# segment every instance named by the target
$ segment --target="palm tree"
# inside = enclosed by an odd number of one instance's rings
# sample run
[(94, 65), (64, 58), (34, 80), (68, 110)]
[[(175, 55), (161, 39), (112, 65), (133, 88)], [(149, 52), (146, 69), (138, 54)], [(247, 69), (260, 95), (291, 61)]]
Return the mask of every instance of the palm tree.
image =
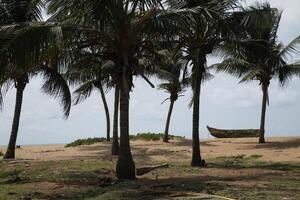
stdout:
[[(66, 73), (66, 77), (71, 85), (76, 86), (77, 88), (74, 93), (76, 94), (75, 105), (81, 102), (90, 96), (93, 90), (97, 89), (96, 90), (100, 92), (101, 97), (103, 104), (106, 117), (106, 126), (107, 130), (106, 135), (106, 140), (110, 142), (110, 116), (107, 101), (105, 96), (105, 92), (113, 87), (113, 84), (111, 80), (110, 74), (103, 66), (102, 60), (98, 57), (96, 53), (92, 52), (92, 50), (87, 48), (81, 49), (77, 49), (70, 52), (73, 58), (68, 64), (68, 70)], [(84, 68), (81, 66), (89, 66), (88, 68)]]
[[(228, 41), (221, 47), (226, 59), (221, 63), (216, 65), (218, 71), (225, 71), (241, 79), (241, 82), (258, 81), (262, 90), (262, 104), (260, 126), (260, 132), (259, 143), (265, 143), (265, 126), (266, 110), (269, 100), (269, 87), (272, 79), (278, 78), (281, 84), (285, 84), (293, 75), (300, 75), (300, 63), (289, 63), (288, 60), (296, 53), (298, 53), (297, 46), (300, 42), (300, 36), (299, 36), (286, 46), (285, 46), (277, 40), (278, 36), (277, 34), (282, 13), (275, 8), (271, 8), (267, 2), (263, 4), (258, 4), (245, 10), (247, 14), (243, 18), (241, 21), (245, 32), (244, 37), (237, 39)], [(252, 23), (258, 20), (262, 21), (259, 23)]]
[[(6, 154), (4, 156), (5, 159), (15, 158), (15, 148), (19, 126), (24, 91), (26, 86), (29, 82), (30, 78), (37, 75), (42, 75), (44, 78), (44, 84), (42, 88), (44, 92), (60, 99), (64, 107), (65, 116), (68, 116), (70, 109), (71, 96), (67, 84), (58, 72), (58, 68), (57, 63), (52, 63), (52, 59), (49, 55), (46, 60), (46, 55), (45, 48), (55, 50), (57, 43), (48, 44), (47, 39), (50, 33), (54, 32), (56, 28), (51, 27), (52, 32), (49, 32), (49, 26), (42, 27), (36, 22), (42, 20), (41, 10), (44, 6), (43, 1), (32, 1), (28, 0), (18, 1), (1, 0), (0, 5), (1, 9), (6, 11), (1, 13), (0, 21), (2, 38), (0, 43), (5, 46), (5, 51), (0, 52), (5, 54), (6, 60), (1, 68), (0, 78), (1, 88), (5, 90), (5, 91), (14, 85), (16, 89), (16, 103), (12, 126), (11, 134)], [(57, 41), (56, 33), (53, 40)]]
[(196, 1), (192, 0), (184, 0), (179, 4), (175, 3), (172, 7), (189, 8), (198, 7), (198, 12), (193, 13), (193, 20), (189, 21), (189, 26), (184, 32), (180, 34), (180, 40), (182, 44), (184, 53), (186, 54), (185, 58), (188, 62), (185, 68), (191, 67), (191, 81), (193, 93), (193, 99), (192, 103), (193, 107), (193, 117), (192, 140), (193, 141), (192, 148), (192, 159), (191, 166), (205, 166), (205, 161), (201, 157), (200, 151), (199, 132), (200, 99), (201, 85), (207, 73), (207, 56), (212, 53), (219, 43), (224, 39), (221, 37), (231, 29), (228, 27), (227, 18), (229, 18), (232, 11), (236, 6), (237, 0), (223, 0), (219, 1), (211, 0)]
[(185, 65), (185, 61), (183, 58), (182, 52), (175, 48), (175, 50), (171, 51), (164, 51), (165, 57), (162, 62), (160, 68), (157, 73), (158, 73), (159, 78), (163, 80), (166, 80), (167, 82), (162, 83), (159, 85), (159, 89), (164, 90), (168, 93), (169, 93), (170, 97), (164, 100), (162, 103), (167, 102), (165, 101), (170, 100), (170, 104), (166, 122), (163, 141), (167, 143), (168, 141), (169, 143), (169, 129), (171, 117), (173, 110), (174, 104), (178, 99), (184, 92), (184, 88), (185, 86), (180, 80), (182, 72), (183, 66)]
[(69, 115), (70, 109), (71, 100), (71, 96), (68, 85), (63, 78), (58, 72), (57, 67), (51, 64), (43, 64), (43, 65), (28, 67), (23, 67), (15, 66), (8, 68), (2, 77), (3, 84), (7, 89), (13, 85), (14, 85), (16, 89), (16, 100), (15, 109), (12, 127), (11, 134), (9, 142), (6, 153), (4, 157), (6, 159), (11, 159), (15, 158), (15, 148), (17, 137), (20, 120), (22, 104), (23, 100), (23, 94), (26, 86), (29, 82), (29, 79), (35, 76), (39, 75), (43, 76), (44, 82), (42, 88), (45, 93), (50, 95), (56, 98), (60, 98), (63, 105), (64, 113), (66, 117)]
[(116, 67), (120, 68), (120, 72), (116, 77), (116, 86), (120, 91), (120, 150), (116, 170), (118, 178), (123, 179), (135, 179), (135, 165), (132, 157), (129, 139), (129, 102), (130, 92), (133, 87), (133, 76), (139, 76), (150, 83), (144, 73), (152, 66), (149, 63), (156, 57), (155, 48), (155, 41), (162, 39), (162, 33), (167, 34), (174, 34), (174, 29), (170, 29), (170, 24), (179, 23), (171, 19), (177, 17), (170, 10), (166, 11), (161, 0), (114, 0), (110, 1), (100, 0), (87, 0), (76, 2), (69, 0), (52, 0), (49, 5), (50, 13), (54, 13), (53, 20), (62, 20), (71, 23), (75, 23), (87, 27), (83, 32), (88, 32), (94, 35), (94, 39), (88, 46), (100, 45), (99, 54), (103, 56), (104, 60), (112, 61)]

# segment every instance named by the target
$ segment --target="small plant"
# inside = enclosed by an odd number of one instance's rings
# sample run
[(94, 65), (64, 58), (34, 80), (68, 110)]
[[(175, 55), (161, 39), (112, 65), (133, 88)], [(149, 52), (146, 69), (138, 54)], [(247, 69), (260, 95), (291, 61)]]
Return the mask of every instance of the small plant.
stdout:
[(85, 139), (79, 139), (73, 142), (66, 145), (65, 144), (65, 148), (72, 147), (80, 146), (85, 145), (91, 145), (97, 143), (103, 142), (106, 141), (106, 138), (89, 138)]
[(4, 156), (5, 155), (1, 152), (3, 151), (0, 151), (0, 157)]

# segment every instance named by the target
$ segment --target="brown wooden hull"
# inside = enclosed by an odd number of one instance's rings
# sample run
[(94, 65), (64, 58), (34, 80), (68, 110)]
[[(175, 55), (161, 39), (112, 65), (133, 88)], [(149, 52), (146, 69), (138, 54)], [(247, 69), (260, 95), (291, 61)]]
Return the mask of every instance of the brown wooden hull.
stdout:
[(212, 136), (216, 137), (217, 138), (244, 138), (259, 137), (260, 133), (260, 130), (258, 129), (250, 129), (232, 130), (225, 130), (212, 128), (208, 126), (207, 127), (207, 128)]

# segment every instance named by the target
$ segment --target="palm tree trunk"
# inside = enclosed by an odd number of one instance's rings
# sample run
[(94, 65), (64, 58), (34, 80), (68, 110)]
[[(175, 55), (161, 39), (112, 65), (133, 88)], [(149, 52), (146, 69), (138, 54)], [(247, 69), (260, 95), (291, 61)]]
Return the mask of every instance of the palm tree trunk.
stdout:
[(260, 125), (260, 132), (259, 143), (265, 143), (265, 124), (266, 112), (268, 97), (268, 86), (266, 84), (262, 84), (263, 97), (262, 102), (261, 118)]
[(196, 63), (198, 65), (196, 69), (195, 81), (193, 102), (193, 116), (192, 145), (192, 159), (191, 166), (199, 167), (203, 167), (205, 164), (201, 157), (200, 148), (199, 126), (200, 106), (200, 98), (201, 88), (202, 78), (202, 74), (204, 70), (205, 59), (201, 59), (200, 61), (199, 57)]
[(170, 104), (168, 114), (165, 128), (163, 142), (164, 142), (168, 143), (169, 141), (169, 127), (172, 113), (175, 101), (171, 99), (170, 102)]
[(132, 156), (130, 147), (129, 134), (129, 92), (124, 85), (121, 89), (120, 102), (120, 150), (116, 169), (117, 177), (120, 179), (135, 179), (135, 165)]
[(112, 155), (117, 155), (119, 154), (119, 150), (118, 133), (118, 127), (119, 109), (119, 105), (120, 91), (117, 85), (115, 88), (115, 93), (114, 108), (113, 125), (113, 133), (112, 150)]
[(106, 116), (106, 123), (107, 133), (106, 140), (109, 141), (110, 141), (110, 118), (109, 111), (105, 95), (102, 85), (103, 84), (99, 84), (99, 88), (102, 100), (103, 103)]
[(9, 142), (6, 153), (4, 156), (4, 159), (14, 159), (15, 157), (15, 149), (17, 138), (21, 113), (23, 98), (23, 93), (26, 85), (25, 83), (21, 81), (16, 84), (16, 101), (14, 115), (13, 120), (11, 133)]
[(120, 146), (120, 150), (117, 163), (116, 170), (117, 177), (120, 179), (135, 179), (136, 175), (135, 164), (132, 157), (130, 145), (129, 130), (129, 95), (132, 84), (132, 76), (131, 72), (128, 72), (129, 66), (129, 57), (127, 54), (128, 51), (123, 51), (123, 60), (124, 64), (123, 69), (121, 80), (120, 93)]

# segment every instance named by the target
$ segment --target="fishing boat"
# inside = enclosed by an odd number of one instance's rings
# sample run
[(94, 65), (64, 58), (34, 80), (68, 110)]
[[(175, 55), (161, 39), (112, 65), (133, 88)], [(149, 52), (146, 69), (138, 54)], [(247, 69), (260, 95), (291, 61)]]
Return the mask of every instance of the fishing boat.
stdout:
[(207, 128), (212, 136), (216, 137), (217, 138), (246, 138), (255, 137), (259, 137), (260, 133), (260, 130), (258, 129), (243, 129), (237, 130), (239, 129), (233, 130), (227, 130), (211, 128), (212, 127), (207, 126)]

